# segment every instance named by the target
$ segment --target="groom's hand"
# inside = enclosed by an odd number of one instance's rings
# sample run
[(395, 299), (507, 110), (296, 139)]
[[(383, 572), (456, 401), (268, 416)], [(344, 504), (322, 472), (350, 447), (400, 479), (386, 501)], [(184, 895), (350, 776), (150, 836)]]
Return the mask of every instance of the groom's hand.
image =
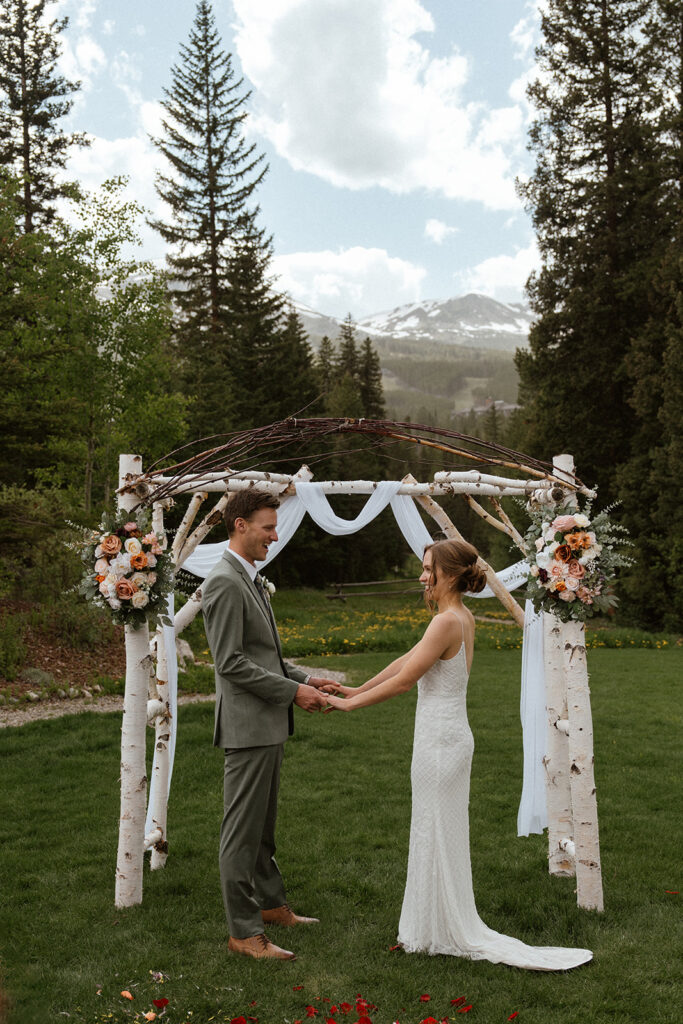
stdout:
[(322, 677), (318, 677), (310, 676), (306, 683), (326, 693), (335, 693), (338, 691), (340, 684), (333, 679)]
[(327, 697), (312, 685), (304, 684), (299, 684), (294, 699), (295, 704), (305, 710), (312, 713), (318, 710), (325, 708), (327, 704)]

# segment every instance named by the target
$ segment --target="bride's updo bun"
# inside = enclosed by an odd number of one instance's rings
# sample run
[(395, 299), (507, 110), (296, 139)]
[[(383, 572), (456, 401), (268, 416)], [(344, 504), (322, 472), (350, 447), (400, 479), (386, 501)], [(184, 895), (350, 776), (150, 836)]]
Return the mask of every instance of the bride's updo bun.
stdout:
[(465, 541), (457, 540), (444, 540), (433, 543), (429, 549), (432, 555), (432, 568), (437, 578), (444, 578), (451, 581), (451, 589), (461, 592), (480, 593), (487, 584), (486, 572), (478, 564), (478, 553), (473, 546)]

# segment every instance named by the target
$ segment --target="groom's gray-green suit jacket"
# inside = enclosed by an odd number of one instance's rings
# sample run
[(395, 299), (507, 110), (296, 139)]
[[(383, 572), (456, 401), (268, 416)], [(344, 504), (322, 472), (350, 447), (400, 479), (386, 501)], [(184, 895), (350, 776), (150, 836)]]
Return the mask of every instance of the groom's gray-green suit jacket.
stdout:
[(298, 667), (283, 663), (279, 639), (263, 601), (243, 565), (226, 551), (218, 564), (207, 577), (202, 588), (202, 603), (208, 641), (214, 659), (216, 694), (214, 745), (223, 748), (246, 748), (284, 743), (291, 730), (292, 714), (291, 707), (298, 685), (309, 677)]

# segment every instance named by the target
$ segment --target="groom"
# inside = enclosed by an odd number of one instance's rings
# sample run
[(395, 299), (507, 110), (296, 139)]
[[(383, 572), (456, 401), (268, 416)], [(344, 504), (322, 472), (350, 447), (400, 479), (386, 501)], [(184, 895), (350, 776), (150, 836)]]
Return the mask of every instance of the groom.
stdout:
[(216, 699), (214, 745), (224, 748), (224, 816), (221, 829), (219, 861), (222, 890), (229, 931), (228, 949), (255, 958), (296, 959), (293, 953), (272, 943), (264, 933), (264, 924), (288, 925), (317, 923), (316, 919), (297, 916), (287, 904), (284, 886), (275, 858), (275, 831), (280, 770), (286, 738), (293, 733), (293, 703), (310, 712), (326, 707), (326, 697), (317, 689), (330, 681), (309, 676), (304, 671), (283, 661), (278, 633), (268, 598), (255, 563), (266, 558), (270, 544), (277, 540), (277, 497), (249, 489), (232, 494), (223, 513), (229, 538), (229, 547), (202, 586), (202, 604), (207, 636), (215, 667)]

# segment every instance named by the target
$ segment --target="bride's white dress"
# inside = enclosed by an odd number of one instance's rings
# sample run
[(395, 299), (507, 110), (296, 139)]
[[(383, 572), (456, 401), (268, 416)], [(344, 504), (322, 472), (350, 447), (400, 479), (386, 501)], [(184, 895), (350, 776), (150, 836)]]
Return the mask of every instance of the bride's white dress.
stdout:
[(471, 764), (474, 744), (466, 713), (467, 669), (464, 642), (454, 658), (436, 662), (419, 681), (411, 775), (412, 789), (412, 812), (406, 888), (400, 920), (398, 939), (406, 951), (445, 954), (538, 970), (567, 970), (593, 959), (591, 950), (532, 946), (488, 928), (478, 916), (473, 893), (470, 858), (468, 814)]

